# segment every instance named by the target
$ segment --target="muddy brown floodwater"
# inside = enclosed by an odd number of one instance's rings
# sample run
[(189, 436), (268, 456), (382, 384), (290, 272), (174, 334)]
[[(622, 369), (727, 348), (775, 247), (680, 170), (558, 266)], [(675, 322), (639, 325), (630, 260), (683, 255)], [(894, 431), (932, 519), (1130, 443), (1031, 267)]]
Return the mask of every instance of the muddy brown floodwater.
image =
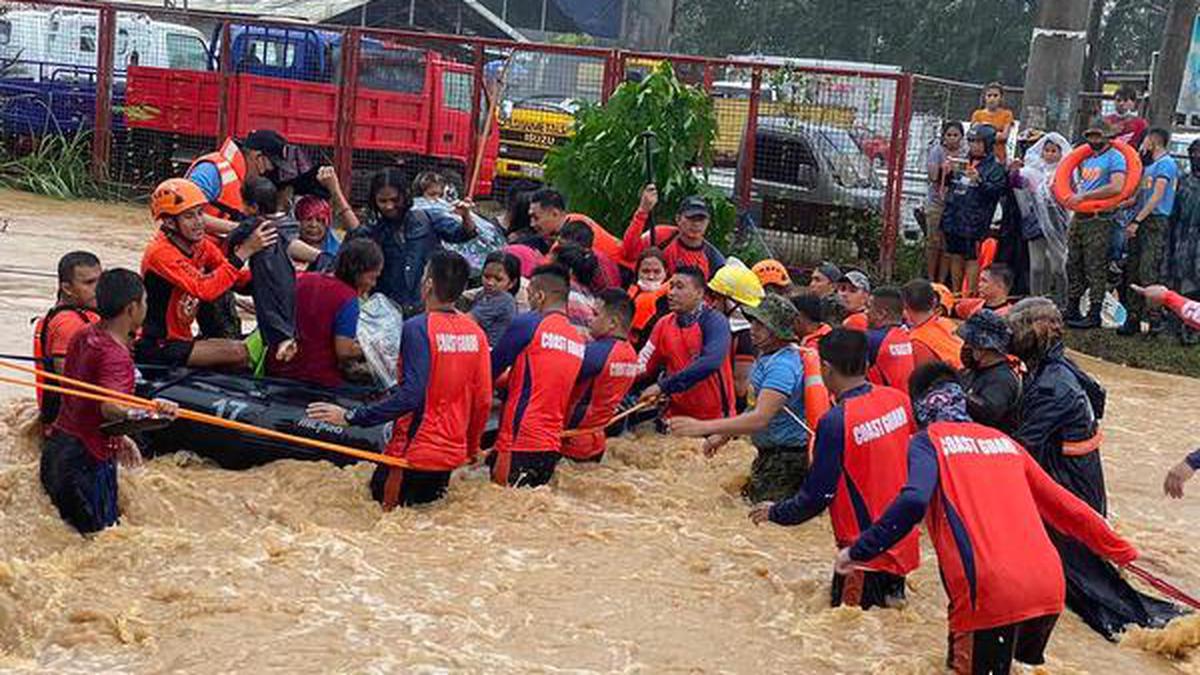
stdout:
[[(866, 612), (826, 607), (833, 546), (827, 517), (798, 528), (752, 527), (736, 492), (751, 459), (751, 448), (739, 443), (709, 462), (692, 443), (652, 437), (616, 440), (602, 466), (563, 466), (552, 487), (530, 491), (505, 491), (474, 475), (458, 475), (444, 504), (383, 515), (365, 490), (370, 468), (283, 461), (245, 472), (227, 472), (183, 454), (156, 459), (121, 475), (122, 524), (86, 541), (62, 523), (38, 484), (32, 404), (26, 391), (0, 390), (0, 670), (6, 672), (656, 672), (940, 673), (945, 641), (945, 600), (928, 545), (919, 571), (911, 576), (908, 608)], [(1103, 450), (1114, 522), (1164, 573), (1185, 588), (1200, 592), (1200, 480), (1184, 501), (1167, 501), (1160, 490), (1163, 473), (1199, 440), (1200, 382), (1080, 359), (1109, 389), (1108, 443)], [(54, 283), (22, 272), (51, 272), (58, 255), (72, 248), (92, 248), (109, 264), (135, 265), (149, 230), (141, 210), (108, 205), (64, 203), (0, 190), (0, 217), (9, 223), (0, 240), (0, 351), (26, 353), (30, 319), (48, 303)], [(1195, 618), (1110, 645), (1068, 613), (1058, 625), (1043, 673), (1200, 673), (1200, 625)]]

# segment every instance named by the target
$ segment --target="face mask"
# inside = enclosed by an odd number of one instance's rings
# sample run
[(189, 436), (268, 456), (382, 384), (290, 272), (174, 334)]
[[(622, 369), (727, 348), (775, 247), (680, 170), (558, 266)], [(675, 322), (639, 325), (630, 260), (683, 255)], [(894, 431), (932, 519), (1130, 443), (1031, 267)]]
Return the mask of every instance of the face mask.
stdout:
[(1147, 151), (1140, 154), (1140, 157), (1143, 165), (1146, 166), (1154, 162), (1154, 155), (1153, 151)]
[(664, 284), (662, 281), (653, 281), (639, 280), (638, 285), (641, 290), (647, 292), (655, 292), (662, 288)]
[(960, 357), (964, 368), (970, 370), (974, 369), (978, 366), (973, 350), (968, 346), (964, 345), (961, 350)]
[(1108, 141), (1093, 142), (1089, 141), (1088, 144), (1094, 153), (1099, 153), (1105, 150), (1108, 145)]
[(1196, 175), (1200, 175), (1200, 157), (1190, 157), (1189, 160), (1190, 162), (1191, 172)]

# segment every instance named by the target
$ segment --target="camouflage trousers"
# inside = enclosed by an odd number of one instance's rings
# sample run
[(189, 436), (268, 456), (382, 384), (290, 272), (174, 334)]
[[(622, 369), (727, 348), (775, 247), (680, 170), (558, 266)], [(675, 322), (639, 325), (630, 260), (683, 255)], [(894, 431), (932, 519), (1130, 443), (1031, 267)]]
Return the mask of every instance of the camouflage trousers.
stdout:
[(781, 501), (794, 495), (804, 482), (809, 472), (809, 458), (807, 446), (799, 448), (788, 448), (760, 449), (752, 465), (749, 480), (742, 490), (743, 498), (752, 503), (767, 501)]
[[(1149, 286), (1160, 282), (1160, 274), (1164, 250), (1164, 240), (1168, 224), (1165, 216), (1154, 215), (1149, 217), (1139, 226), (1136, 234), (1129, 244), (1129, 257), (1125, 269), (1125, 283), (1143, 286)], [(1136, 322), (1141, 320), (1146, 311), (1145, 299), (1138, 293), (1128, 292), (1124, 298), (1129, 320)]]
[(1068, 235), (1068, 260), (1067, 264), (1068, 286), (1068, 308), (1073, 310), (1079, 307), (1080, 300), (1086, 291), (1090, 290), (1089, 297), (1092, 311), (1099, 314), (1107, 289), (1107, 272), (1109, 264), (1109, 243), (1114, 221), (1110, 214), (1089, 216), (1078, 216), (1071, 225)]

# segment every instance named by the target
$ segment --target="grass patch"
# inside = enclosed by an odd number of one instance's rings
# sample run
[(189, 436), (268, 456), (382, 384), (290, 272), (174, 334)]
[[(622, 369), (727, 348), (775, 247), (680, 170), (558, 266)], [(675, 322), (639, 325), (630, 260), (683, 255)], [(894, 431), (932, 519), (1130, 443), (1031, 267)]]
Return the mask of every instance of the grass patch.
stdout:
[(48, 134), (38, 138), (29, 152), (0, 161), (0, 186), (44, 195), (64, 200), (84, 198), (100, 199), (111, 198), (112, 194), (94, 180), (90, 171), (91, 155), (91, 135), (85, 131), (71, 136), (56, 134)]
[(1065, 342), (1069, 348), (1110, 362), (1147, 370), (1200, 378), (1200, 346), (1183, 347), (1174, 335), (1160, 335), (1154, 339), (1144, 336), (1123, 337), (1116, 334), (1115, 330), (1068, 330)]

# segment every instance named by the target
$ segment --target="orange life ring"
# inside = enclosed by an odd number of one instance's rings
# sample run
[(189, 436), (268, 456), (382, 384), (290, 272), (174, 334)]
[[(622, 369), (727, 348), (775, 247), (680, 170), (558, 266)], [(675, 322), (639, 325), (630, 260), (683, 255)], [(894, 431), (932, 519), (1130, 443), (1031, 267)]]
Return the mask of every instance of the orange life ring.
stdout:
[[(1143, 169), (1140, 157), (1133, 147), (1121, 141), (1113, 140), (1111, 145), (1120, 152), (1125, 160), (1127, 169), (1125, 182), (1120, 194), (1104, 199), (1095, 199), (1082, 202), (1073, 210), (1083, 213), (1097, 213), (1113, 210), (1122, 202), (1133, 196), (1139, 188)], [(1053, 194), (1057, 201), (1065, 207), (1069, 199), (1075, 195), (1072, 185), (1072, 177), (1083, 161), (1093, 155), (1093, 150), (1085, 143), (1071, 151), (1060, 163), (1056, 171), (1053, 184)]]

